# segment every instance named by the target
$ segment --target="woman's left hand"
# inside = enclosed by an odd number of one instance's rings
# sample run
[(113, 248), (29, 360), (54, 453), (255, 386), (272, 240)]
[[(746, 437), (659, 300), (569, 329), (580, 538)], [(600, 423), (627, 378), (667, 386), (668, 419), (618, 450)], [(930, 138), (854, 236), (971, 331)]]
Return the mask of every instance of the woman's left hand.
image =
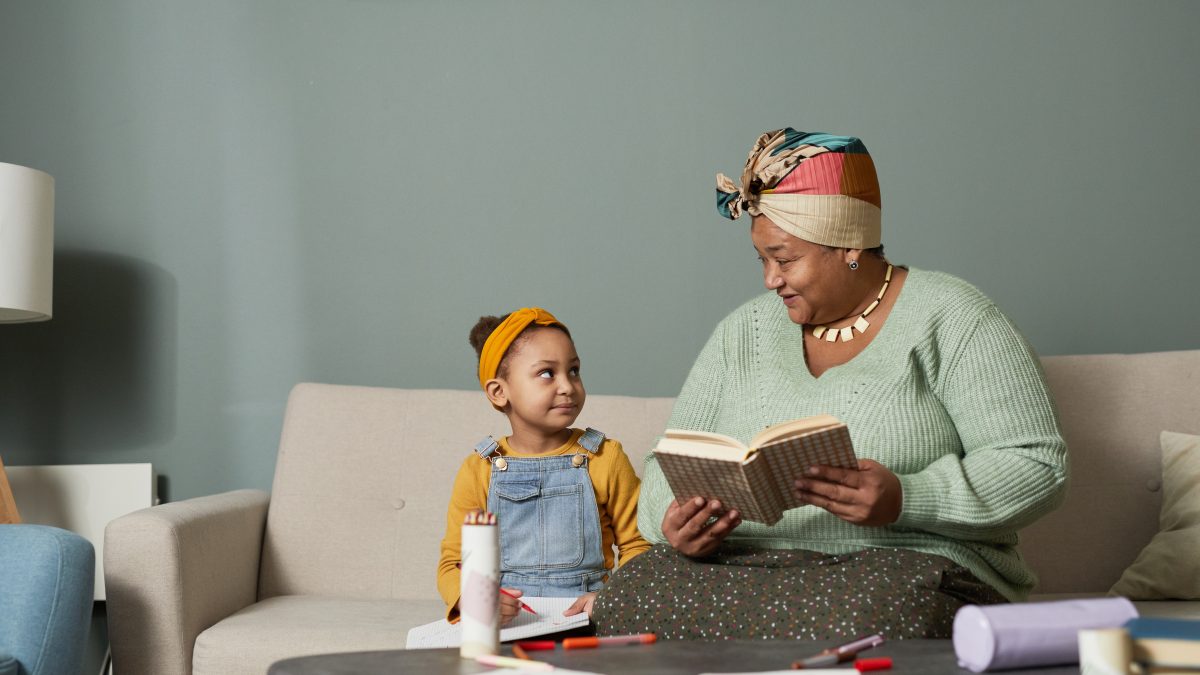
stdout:
[(797, 496), (803, 503), (817, 506), (848, 522), (865, 526), (882, 526), (895, 522), (899, 517), (903, 503), (902, 487), (897, 476), (883, 465), (871, 460), (860, 460), (858, 470), (824, 466), (810, 467), (803, 478), (796, 479), (794, 483)]

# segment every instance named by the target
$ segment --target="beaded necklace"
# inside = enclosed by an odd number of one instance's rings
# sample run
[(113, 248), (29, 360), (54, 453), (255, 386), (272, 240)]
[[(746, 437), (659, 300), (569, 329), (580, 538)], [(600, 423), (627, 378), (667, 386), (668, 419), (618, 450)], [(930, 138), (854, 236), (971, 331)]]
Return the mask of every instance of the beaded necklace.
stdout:
[(878, 292), (877, 297), (855, 321), (852, 325), (839, 329), (831, 328), (827, 325), (819, 325), (814, 327), (812, 333), (818, 339), (824, 338), (827, 342), (837, 342), (840, 336), (841, 342), (848, 342), (855, 337), (853, 330), (857, 329), (859, 333), (864, 333), (870, 324), (866, 317), (878, 306), (889, 286), (893, 269), (892, 265), (888, 264), (883, 285)]

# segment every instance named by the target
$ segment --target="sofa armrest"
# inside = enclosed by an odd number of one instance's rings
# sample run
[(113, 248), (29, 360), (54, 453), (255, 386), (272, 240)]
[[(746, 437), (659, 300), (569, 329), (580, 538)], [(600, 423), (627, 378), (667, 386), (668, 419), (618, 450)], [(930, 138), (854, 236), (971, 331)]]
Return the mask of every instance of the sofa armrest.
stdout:
[(115, 671), (124, 675), (190, 675), (195, 638), (211, 625), (256, 601), (259, 569), (269, 495), (259, 490), (240, 490), (142, 509), (110, 522), (105, 530), (104, 563), (108, 628)]

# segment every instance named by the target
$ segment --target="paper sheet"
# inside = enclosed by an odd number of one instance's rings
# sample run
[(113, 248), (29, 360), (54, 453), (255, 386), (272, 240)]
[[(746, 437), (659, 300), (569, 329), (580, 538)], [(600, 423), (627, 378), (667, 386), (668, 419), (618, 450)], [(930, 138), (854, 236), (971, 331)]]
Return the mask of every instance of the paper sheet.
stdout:
[[(502, 675), (544, 675), (545, 669), (523, 668), (505, 668)], [(603, 675), (592, 671), (578, 671), (555, 666), (553, 671), (558, 675)], [(789, 675), (793, 675), (795, 671), (786, 671)], [(839, 671), (839, 675), (848, 675), (843, 671)]]
[[(500, 640), (504, 642), (562, 631), (590, 624), (586, 613), (563, 617), (563, 613), (577, 598), (565, 597), (522, 597), (521, 599), (539, 613), (536, 617), (523, 609), (512, 622), (501, 629)], [(443, 620), (412, 628), (407, 634), (406, 649), (456, 647), (461, 645), (461, 627)]]
[[(794, 675), (797, 671), (793, 669), (787, 670), (752, 671), (729, 673), (725, 672), (719, 673), (702, 673), (699, 675)], [(857, 672), (854, 668), (830, 669), (820, 668), (822, 669), (803, 669), (802, 673), (813, 675), (846, 675)]]

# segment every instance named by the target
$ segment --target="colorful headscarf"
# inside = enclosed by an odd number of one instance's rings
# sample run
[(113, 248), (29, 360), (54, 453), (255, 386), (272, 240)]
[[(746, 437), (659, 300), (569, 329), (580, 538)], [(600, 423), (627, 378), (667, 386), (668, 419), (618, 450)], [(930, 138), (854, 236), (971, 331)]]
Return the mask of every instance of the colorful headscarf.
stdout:
[(509, 314), (500, 325), (493, 330), (486, 340), (481, 351), (478, 371), (481, 388), (486, 389), (486, 383), (495, 377), (501, 361), (508, 348), (527, 326), (534, 324), (541, 326), (556, 325), (566, 327), (545, 309), (536, 308), (523, 308)]
[(717, 174), (717, 207), (722, 216), (736, 221), (744, 210), (753, 216), (764, 215), (789, 234), (814, 243), (841, 248), (874, 248), (881, 244), (880, 191), (873, 160), (859, 138), (807, 132), (786, 128), (762, 134), (749, 154), (739, 188), (724, 174)]

